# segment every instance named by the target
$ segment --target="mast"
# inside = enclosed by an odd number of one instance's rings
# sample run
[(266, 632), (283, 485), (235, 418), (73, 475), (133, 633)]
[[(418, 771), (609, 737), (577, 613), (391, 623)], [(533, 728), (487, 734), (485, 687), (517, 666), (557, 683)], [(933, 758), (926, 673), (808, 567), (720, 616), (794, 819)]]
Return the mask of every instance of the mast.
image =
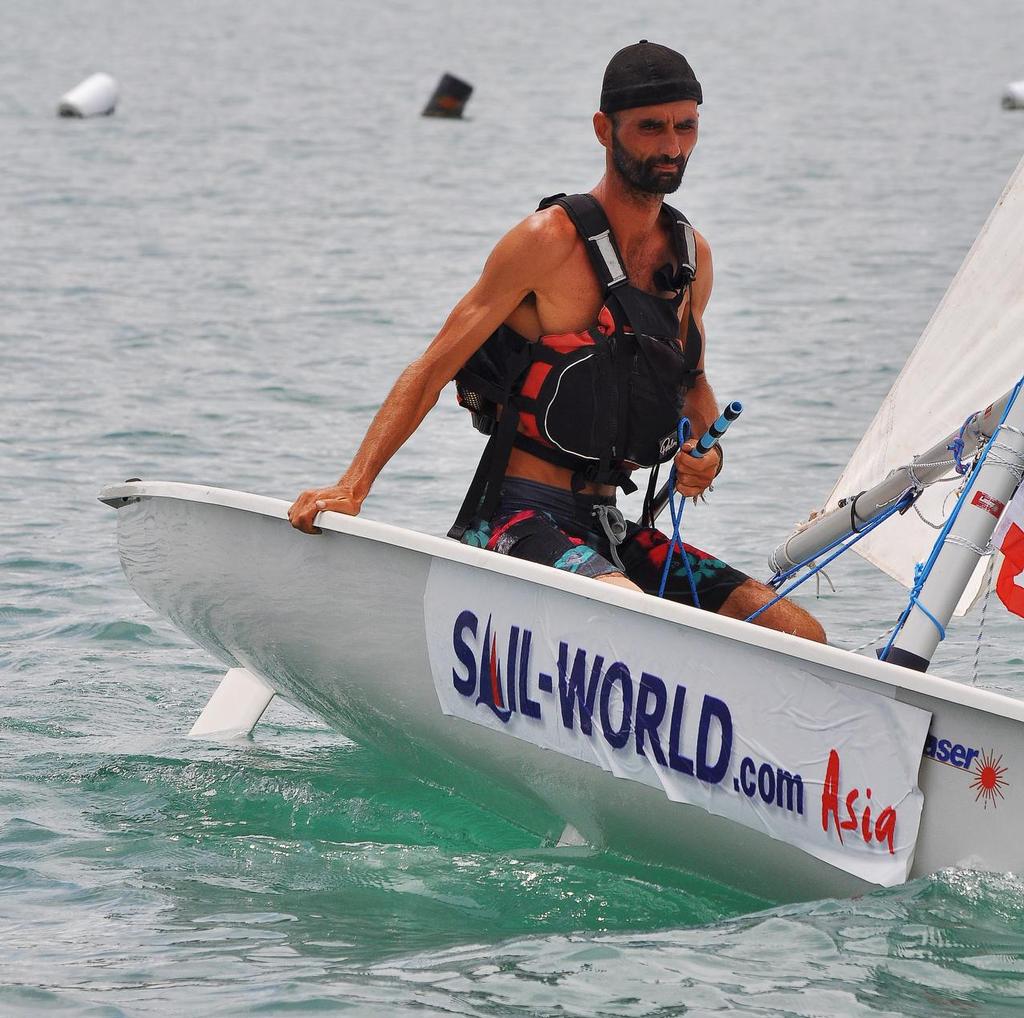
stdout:
[[(986, 455), (961, 497), (961, 511), (955, 515), (951, 526), (943, 531), (925, 567), (926, 573), (923, 584), (916, 585), (893, 638), (882, 656), (884, 660), (920, 671), (926, 671), (937, 645), (945, 637), (945, 628), (980, 559), (990, 551), (989, 543), (1000, 514), (1015, 492), (1024, 471), (1024, 398), (1011, 401), (1003, 425), (997, 429), (986, 451)], [(1019, 383), (1013, 395), (1021, 391)]]
[(958, 430), (907, 465), (892, 472), (885, 480), (804, 526), (774, 551), (768, 562), (776, 574), (809, 561), (825, 549), (854, 534), (909, 492), (921, 491), (924, 486), (949, 473), (953, 462), (949, 451), (954, 440), (963, 438), (963, 458), (981, 450), (982, 457), (924, 567), (926, 576), (913, 589), (910, 602), (883, 659), (924, 672), (980, 559), (989, 552), (990, 538), (1003, 508), (1013, 495), (1024, 472), (1024, 398), (1019, 398), (1024, 379), (993, 405), (971, 418), (962, 430)]
[[(1020, 398), (1024, 377), (1011, 391), (970, 421), (963, 430), (964, 456), (981, 451), (981, 457), (926, 562), (922, 563), (922, 579), (915, 583), (890, 643), (880, 655), (885, 661), (921, 672), (927, 671), (939, 642), (945, 638), (945, 629), (981, 558), (990, 552), (989, 544), (999, 515), (1013, 496), (1024, 472), (1024, 398)], [(950, 472), (949, 447), (962, 434), (957, 430), (913, 462), (892, 472), (884, 481), (813, 521), (774, 550), (768, 562), (776, 572), (797, 566), (854, 533), (905, 495)]]

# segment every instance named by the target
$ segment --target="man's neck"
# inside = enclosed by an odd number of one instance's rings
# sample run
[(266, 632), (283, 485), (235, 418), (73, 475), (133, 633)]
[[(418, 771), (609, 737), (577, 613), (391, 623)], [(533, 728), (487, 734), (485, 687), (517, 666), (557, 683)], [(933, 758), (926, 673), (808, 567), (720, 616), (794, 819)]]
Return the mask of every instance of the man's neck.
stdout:
[(625, 250), (644, 243), (656, 227), (663, 203), (663, 195), (644, 193), (630, 187), (616, 175), (607, 172), (591, 192), (602, 205), (620, 247)]

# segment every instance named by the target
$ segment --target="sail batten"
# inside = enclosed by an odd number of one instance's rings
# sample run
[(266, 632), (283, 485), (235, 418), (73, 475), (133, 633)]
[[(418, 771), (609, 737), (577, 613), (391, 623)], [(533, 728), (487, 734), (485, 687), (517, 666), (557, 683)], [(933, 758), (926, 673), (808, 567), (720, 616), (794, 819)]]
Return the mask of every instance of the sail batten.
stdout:
[[(840, 500), (874, 485), (890, 473), (956, 430), (969, 415), (985, 408), (1014, 385), (1024, 372), (1024, 163), (1022, 159), (907, 361), (825, 503), (825, 512), (835, 508)], [(937, 532), (924, 521), (940, 522), (945, 514), (944, 502), (954, 484), (938, 483), (927, 489), (917, 503), (918, 512), (895, 517), (856, 545), (855, 550), (871, 563), (909, 588), (913, 584), (915, 565), (927, 556)], [(958, 613), (970, 606), (980, 586), (984, 562), (964, 594)]]

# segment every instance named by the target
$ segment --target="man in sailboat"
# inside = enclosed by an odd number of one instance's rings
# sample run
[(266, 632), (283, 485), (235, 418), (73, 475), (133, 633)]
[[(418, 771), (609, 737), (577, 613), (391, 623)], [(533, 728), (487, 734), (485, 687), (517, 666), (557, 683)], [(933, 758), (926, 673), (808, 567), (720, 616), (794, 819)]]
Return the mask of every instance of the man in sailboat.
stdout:
[[(614, 54), (606, 70), (594, 130), (605, 152), (605, 174), (588, 195), (554, 196), (500, 239), (471, 290), (460, 300), (427, 350), (403, 372), (380, 408), (349, 468), (336, 485), (302, 492), (288, 512), (293, 527), (312, 534), (320, 510), (356, 515), (381, 469), (417, 428), (446, 385), (455, 378), (461, 401), (491, 438), (452, 534), (467, 543), (652, 594), (656, 594), (742, 620), (774, 598), (772, 589), (689, 544), (669, 555), (670, 540), (658, 529), (626, 522), (615, 505), (615, 489), (635, 490), (630, 471), (674, 460), (676, 491), (685, 498), (704, 495), (723, 466), (720, 446), (700, 460), (689, 455), (694, 437), (680, 444), (675, 422), (685, 413), (695, 437), (703, 434), (719, 415), (704, 369), (703, 315), (712, 289), (712, 254), (706, 241), (663, 197), (677, 190), (697, 139), (701, 86), (683, 55), (645, 39)], [(824, 631), (810, 613), (783, 599), (756, 617), (760, 624), (824, 643)]]

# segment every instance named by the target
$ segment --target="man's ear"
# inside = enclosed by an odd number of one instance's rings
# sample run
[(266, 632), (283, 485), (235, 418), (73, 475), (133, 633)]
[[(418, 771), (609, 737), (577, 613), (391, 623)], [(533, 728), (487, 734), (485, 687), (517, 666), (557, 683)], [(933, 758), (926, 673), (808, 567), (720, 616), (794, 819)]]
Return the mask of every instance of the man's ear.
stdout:
[(595, 134), (601, 145), (605, 148), (610, 150), (612, 146), (612, 136), (613, 126), (611, 118), (606, 114), (601, 111), (597, 111), (593, 117), (593, 123)]

